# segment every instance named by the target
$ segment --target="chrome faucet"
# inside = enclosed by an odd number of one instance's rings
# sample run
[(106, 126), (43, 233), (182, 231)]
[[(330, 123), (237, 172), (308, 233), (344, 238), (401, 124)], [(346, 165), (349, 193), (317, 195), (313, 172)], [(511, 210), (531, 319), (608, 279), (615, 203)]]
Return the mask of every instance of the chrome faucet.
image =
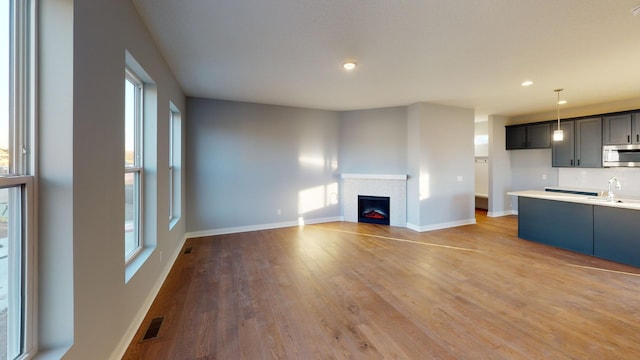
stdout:
[(609, 201), (613, 201), (614, 195), (612, 188), (612, 186), (615, 182), (615, 189), (620, 190), (621, 188), (621, 184), (617, 177), (614, 176), (609, 179), (608, 186), (608, 193), (607, 198)]

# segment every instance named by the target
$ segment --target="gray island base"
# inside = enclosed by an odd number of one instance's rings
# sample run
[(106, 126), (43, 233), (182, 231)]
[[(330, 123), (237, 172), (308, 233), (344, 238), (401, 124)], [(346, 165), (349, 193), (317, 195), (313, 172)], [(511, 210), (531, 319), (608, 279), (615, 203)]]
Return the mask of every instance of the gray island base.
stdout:
[(620, 203), (608, 201), (602, 198), (568, 194), (551, 195), (542, 191), (525, 191), (508, 193), (518, 196), (518, 236), (523, 239), (537, 242), (606, 259), (640, 268), (640, 203), (630, 200)]

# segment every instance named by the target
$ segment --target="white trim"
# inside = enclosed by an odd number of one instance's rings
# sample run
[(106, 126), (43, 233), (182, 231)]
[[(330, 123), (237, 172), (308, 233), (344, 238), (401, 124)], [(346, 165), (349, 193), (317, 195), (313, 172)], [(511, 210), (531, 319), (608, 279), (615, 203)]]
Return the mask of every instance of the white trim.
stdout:
[(346, 173), (341, 175), (341, 179), (364, 179), (385, 180), (407, 180), (408, 175), (404, 174), (360, 174)]
[[(304, 222), (305, 225), (309, 225), (316, 224), (334, 222), (343, 222), (345, 217), (341, 216), (337, 216), (335, 217), (316, 218), (314, 219), (305, 219)], [(302, 225), (300, 224), (298, 223), (298, 225)]]
[(135, 316), (130, 322), (130, 324), (115, 349), (112, 353), (109, 359), (118, 360), (122, 359), (129, 345), (130, 345), (149, 310), (171, 270), (177, 258), (181, 253), (184, 245), (188, 237), (185, 235), (181, 240), (174, 253), (172, 259), (167, 259), (161, 274), (157, 279)]
[[(300, 221), (289, 221), (287, 222), (272, 223), (264, 224), (254, 225), (206, 230), (193, 232), (189, 232), (184, 236), (191, 238), (229, 234), (256, 231), (274, 229), (288, 227), (301, 226)], [(311, 219), (304, 219), (303, 221), (305, 225), (333, 222), (341, 222), (345, 220), (341, 215), (336, 217), (331, 217)]]
[(488, 212), (487, 215), (489, 217), (498, 217), (512, 215), (516, 215), (519, 213), (515, 210), (506, 210), (508, 211), (494, 212)]
[(420, 226), (413, 224), (407, 222), (406, 227), (414, 231), (423, 232), (436, 230), (450, 228), (454, 227), (467, 225), (476, 224), (475, 218), (471, 218), (473, 219), (469, 219), (457, 221), (442, 223), (430, 225)]

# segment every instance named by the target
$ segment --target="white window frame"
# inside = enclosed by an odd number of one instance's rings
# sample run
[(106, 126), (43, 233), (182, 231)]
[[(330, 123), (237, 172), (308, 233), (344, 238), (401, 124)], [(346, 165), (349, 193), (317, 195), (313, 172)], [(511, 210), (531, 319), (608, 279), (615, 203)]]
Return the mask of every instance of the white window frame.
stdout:
[(144, 136), (143, 132), (144, 126), (144, 83), (134, 71), (127, 67), (125, 69), (125, 80), (130, 82), (135, 86), (134, 115), (134, 132), (133, 136), (134, 142), (134, 165), (125, 165), (125, 174), (133, 174), (134, 178), (134, 187), (133, 192), (134, 200), (133, 209), (134, 227), (133, 231), (135, 246), (133, 250), (129, 253), (125, 253), (125, 263), (128, 264), (141, 252), (144, 247), (143, 225), (144, 213), (143, 209), (144, 199), (144, 166), (143, 147)]
[(181, 174), (180, 170), (181, 166), (181, 143), (182, 126), (181, 113), (174, 104), (170, 102), (169, 117), (169, 198), (169, 229), (172, 229), (179, 220), (181, 212)]
[(169, 182), (168, 186), (169, 194), (169, 204), (168, 208), (169, 212), (169, 218), (170, 224), (174, 217), (174, 198), (173, 200), (174, 193), (173, 189), (174, 179), (174, 162), (173, 158), (174, 156), (173, 152), (174, 142), (174, 131), (173, 126), (175, 113), (170, 107), (169, 114), (169, 171)]
[(8, 222), (8, 236), (10, 240), (8, 252), (8, 285), (7, 358), (25, 359), (34, 355), (37, 343), (36, 334), (37, 325), (36, 308), (37, 291), (36, 284), (37, 265), (36, 256), (37, 246), (35, 232), (36, 201), (35, 196), (35, 173), (36, 135), (35, 131), (36, 53), (36, 33), (37, 5), (35, 0), (10, 0), (10, 59), (9, 78), (9, 144), (10, 159), (9, 174), (0, 176), (0, 189), (11, 189), (8, 201), (10, 218)]

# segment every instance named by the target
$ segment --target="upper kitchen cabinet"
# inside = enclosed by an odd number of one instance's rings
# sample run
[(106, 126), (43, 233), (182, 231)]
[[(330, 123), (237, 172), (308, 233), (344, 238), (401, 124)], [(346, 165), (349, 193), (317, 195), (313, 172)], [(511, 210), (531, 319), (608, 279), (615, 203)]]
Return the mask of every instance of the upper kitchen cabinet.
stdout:
[(575, 167), (588, 167), (593, 168), (602, 167), (602, 118), (588, 118), (575, 121)]
[(521, 149), (525, 149), (527, 140), (526, 137), (526, 125), (520, 125), (516, 126), (506, 126), (506, 150)]
[(565, 121), (561, 121), (560, 127), (563, 132), (564, 137), (562, 141), (554, 141), (552, 145), (552, 167), (573, 167), (575, 159), (575, 140), (574, 142), (575, 122), (572, 120), (567, 120)]
[(546, 122), (544, 123), (537, 123), (521, 125), (506, 126), (506, 150), (524, 149), (550, 148), (551, 128), (550, 123)]
[(634, 142), (640, 144), (640, 113), (636, 113), (632, 114), (632, 141), (636, 141)]
[(595, 168), (602, 167), (602, 118), (586, 118), (588, 119), (571, 120), (561, 121), (561, 128), (564, 133), (564, 137), (563, 141), (553, 142), (552, 149), (552, 167), (574, 167)]
[(603, 124), (603, 145), (616, 145), (635, 144), (640, 143), (640, 120), (638, 120), (640, 113), (635, 113), (633, 114), (624, 114), (608, 116), (604, 117)]

